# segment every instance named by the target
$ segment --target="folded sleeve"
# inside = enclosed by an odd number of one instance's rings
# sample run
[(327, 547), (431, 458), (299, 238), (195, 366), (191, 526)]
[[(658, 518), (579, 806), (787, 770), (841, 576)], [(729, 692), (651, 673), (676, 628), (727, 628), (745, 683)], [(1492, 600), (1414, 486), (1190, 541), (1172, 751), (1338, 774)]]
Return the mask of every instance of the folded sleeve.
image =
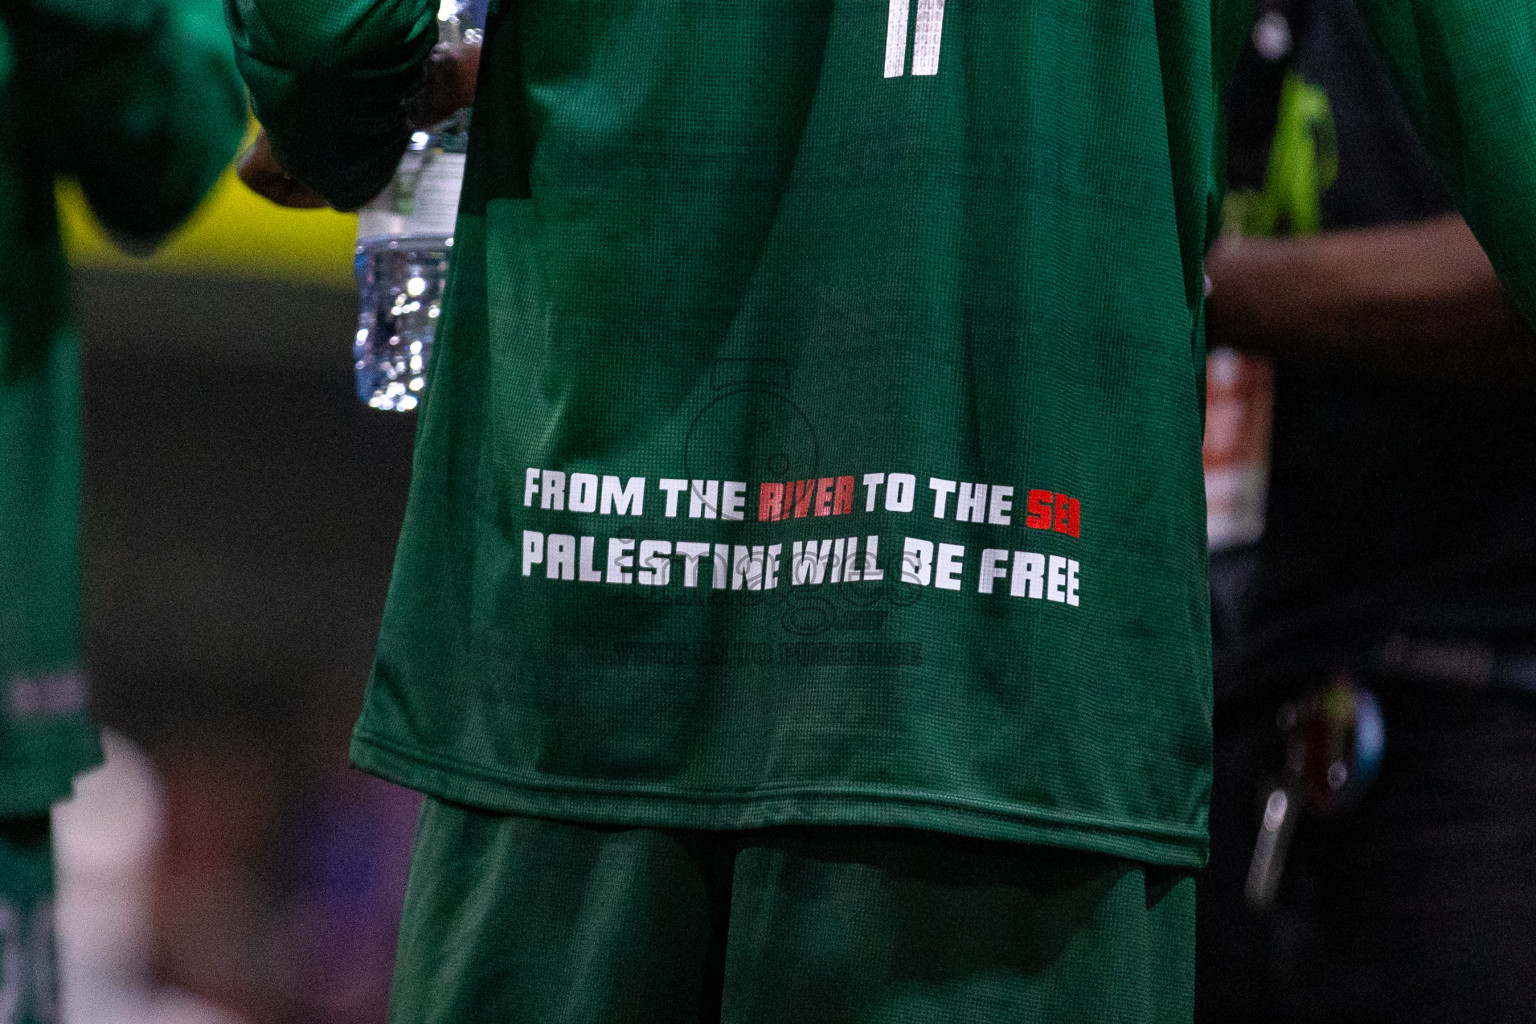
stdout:
[(1536, 6), (1528, 0), (1356, 0), (1403, 101), (1448, 188), (1528, 323), (1536, 325)]
[(437, 5), (427, 0), (226, 0), (226, 10), (240, 72), (250, 91), (253, 105), (284, 168), (340, 209), (357, 208), (377, 193), (390, 178), (410, 135), (404, 107), (423, 82), (428, 57), (437, 37)]
[(26, 133), (35, 155), (49, 172), (77, 176), (96, 214), (119, 240), (151, 244), (179, 225), (195, 208), (230, 161), (247, 125), (246, 106), (217, 4), (183, 0), (0, 0), (0, 10), (13, 37), (18, 83), (27, 98), (22, 114), (31, 124)]

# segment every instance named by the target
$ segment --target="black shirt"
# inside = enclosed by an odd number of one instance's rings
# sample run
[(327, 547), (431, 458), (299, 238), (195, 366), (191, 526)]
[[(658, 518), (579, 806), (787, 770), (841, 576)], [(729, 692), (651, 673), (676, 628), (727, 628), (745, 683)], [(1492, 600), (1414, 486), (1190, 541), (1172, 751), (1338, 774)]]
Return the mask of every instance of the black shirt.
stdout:
[[(1386, 371), (1283, 359), (1276, 366), (1274, 435), (1267, 528), (1258, 548), (1250, 611), (1235, 659), (1248, 677), (1341, 665), (1369, 666), (1383, 643), (1395, 634), (1421, 639), (1471, 638), (1515, 647), (1536, 640), (1536, 392), (1525, 385), (1402, 377)], [(1380, 225), (1435, 216), (1452, 208), (1347, 0), (1313, 0), (1299, 20), (1293, 68), (1328, 94), (1337, 132), (1339, 178), (1323, 197), (1323, 230)]]

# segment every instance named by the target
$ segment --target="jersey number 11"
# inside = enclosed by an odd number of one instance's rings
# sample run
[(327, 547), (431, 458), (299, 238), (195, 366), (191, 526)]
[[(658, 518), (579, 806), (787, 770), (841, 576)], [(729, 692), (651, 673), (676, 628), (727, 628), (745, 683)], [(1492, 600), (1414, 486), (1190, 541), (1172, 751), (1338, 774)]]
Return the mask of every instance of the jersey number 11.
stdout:
[[(912, 43), (912, 74), (916, 76), (934, 76), (938, 70), (944, 11), (944, 0), (916, 0), (916, 14), (914, 36)], [(885, 78), (904, 76), (906, 72), (909, 19), (912, 0), (890, 0), (884, 70)]]

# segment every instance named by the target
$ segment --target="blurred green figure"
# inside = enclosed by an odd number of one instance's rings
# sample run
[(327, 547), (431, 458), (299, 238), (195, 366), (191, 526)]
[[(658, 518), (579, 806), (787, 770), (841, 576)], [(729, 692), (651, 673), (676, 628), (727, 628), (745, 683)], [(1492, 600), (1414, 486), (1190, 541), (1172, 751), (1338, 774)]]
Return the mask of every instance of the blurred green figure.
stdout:
[(53, 884), (48, 808), (70, 794), (72, 778), (101, 759), (79, 669), (80, 613), (78, 534), (80, 428), (77, 341), (70, 328), (68, 270), (59, 237), (53, 190), (56, 176), (77, 177), (96, 214), (125, 249), (148, 251), (190, 214), (220, 175), (241, 138), (247, 114), (217, 4), (187, 0), (0, 0), (0, 313), (0, 1024), (47, 1022), (59, 1017), (51, 915)]

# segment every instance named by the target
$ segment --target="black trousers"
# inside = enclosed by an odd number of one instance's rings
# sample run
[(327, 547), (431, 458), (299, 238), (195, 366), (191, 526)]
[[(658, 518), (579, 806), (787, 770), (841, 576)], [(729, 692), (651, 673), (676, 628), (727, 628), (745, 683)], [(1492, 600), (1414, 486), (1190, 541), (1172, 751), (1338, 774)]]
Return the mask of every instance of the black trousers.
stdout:
[(1406, 1024), (1464, 1020), (1487, 1024), (1536, 1021), (1536, 696), (1377, 680), (1370, 683), (1382, 704), (1387, 742), (1379, 776), (1356, 809), (1337, 818), (1301, 818), (1273, 912), (1261, 920), (1244, 906), (1243, 888), (1257, 830), (1264, 778), (1277, 776), (1283, 746), (1275, 723), (1276, 699), (1250, 698), (1218, 708), (1211, 817), (1212, 855), (1197, 905), (1197, 1022)]

